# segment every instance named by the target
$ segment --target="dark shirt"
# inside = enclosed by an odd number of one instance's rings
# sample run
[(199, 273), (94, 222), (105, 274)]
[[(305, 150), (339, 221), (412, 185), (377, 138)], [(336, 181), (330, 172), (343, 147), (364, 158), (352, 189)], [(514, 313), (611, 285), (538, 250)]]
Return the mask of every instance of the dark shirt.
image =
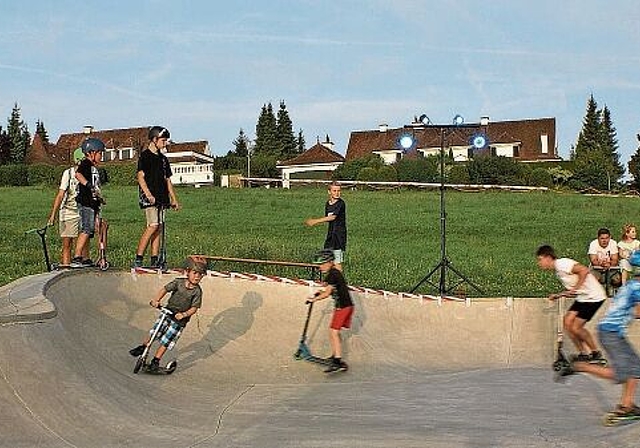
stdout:
[(93, 188), (99, 188), (100, 186), (99, 173), (97, 169), (89, 159), (85, 158), (80, 163), (76, 171), (81, 174), (87, 180), (87, 184), (85, 185), (78, 183), (78, 193), (76, 199), (78, 204), (86, 207), (90, 207), (97, 211), (100, 209), (100, 201), (93, 195)]
[[(168, 292), (172, 293), (168, 301), (167, 306), (174, 314), (186, 312), (193, 307), (200, 308), (202, 303), (202, 291), (200, 285), (196, 285), (191, 290), (186, 287), (186, 278), (177, 278), (163, 287)], [(178, 321), (179, 325), (186, 326), (190, 319), (190, 316)]]
[(341, 271), (333, 267), (326, 273), (325, 280), (327, 284), (332, 286), (332, 297), (335, 304), (335, 308), (345, 308), (353, 305), (346, 281)]
[(170, 204), (169, 190), (167, 185), (167, 181), (173, 174), (167, 157), (159, 151), (155, 153), (148, 149), (146, 149), (139, 155), (137, 171), (143, 171), (144, 175), (145, 181), (151, 193), (155, 198), (155, 204), (151, 204), (139, 186), (139, 203), (141, 208), (146, 208), (152, 206), (159, 206), (168, 207)]
[(329, 221), (327, 234), (324, 246), (325, 249), (340, 250), (346, 250), (347, 237), (346, 214), (346, 203), (339, 197), (338, 200), (332, 205), (328, 200), (325, 206), (325, 216), (335, 215), (336, 217), (333, 221)]

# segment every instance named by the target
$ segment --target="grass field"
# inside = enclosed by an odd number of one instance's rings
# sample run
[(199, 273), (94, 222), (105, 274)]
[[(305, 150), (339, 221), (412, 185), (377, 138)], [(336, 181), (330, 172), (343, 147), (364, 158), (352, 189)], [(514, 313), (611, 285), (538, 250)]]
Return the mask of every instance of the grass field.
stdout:
[[(640, 201), (636, 198), (597, 197), (549, 192), (522, 193), (500, 192), (468, 193), (451, 191), (446, 194), (447, 218), (447, 254), (453, 266), (482, 288), (485, 296), (542, 296), (559, 285), (551, 274), (539, 272), (535, 264), (534, 251), (542, 243), (552, 244), (562, 256), (569, 256), (586, 264), (586, 249), (599, 227), (608, 226), (617, 240), (623, 223), (640, 219)], [(326, 192), (324, 187), (288, 190), (262, 189), (180, 188), (177, 192), (184, 209), (169, 213), (167, 228), (169, 265), (178, 265), (186, 255), (194, 253), (223, 256), (308, 262), (311, 254), (322, 247), (327, 226), (308, 228), (301, 224), (306, 217), (323, 215)], [(347, 204), (349, 238), (345, 273), (350, 284), (394, 291), (408, 291), (440, 261), (440, 220), (439, 193), (435, 191), (354, 191), (344, 189), (343, 197)], [(25, 275), (44, 271), (44, 265), (39, 237), (25, 234), (26, 230), (41, 226), (46, 222), (55, 191), (32, 187), (0, 189), (0, 285)], [(137, 189), (132, 187), (107, 187), (104, 192), (108, 202), (103, 214), (111, 222), (108, 257), (113, 267), (130, 267), (144, 218), (137, 206)], [(48, 232), (47, 239), (52, 258), (58, 260), (60, 244), (56, 228)], [(253, 270), (249, 267), (215, 265), (216, 269)], [(426, 284), (419, 292), (435, 292)], [(479, 295), (467, 286), (467, 293), (472, 296)], [(295, 276), (285, 270), (272, 273)]]

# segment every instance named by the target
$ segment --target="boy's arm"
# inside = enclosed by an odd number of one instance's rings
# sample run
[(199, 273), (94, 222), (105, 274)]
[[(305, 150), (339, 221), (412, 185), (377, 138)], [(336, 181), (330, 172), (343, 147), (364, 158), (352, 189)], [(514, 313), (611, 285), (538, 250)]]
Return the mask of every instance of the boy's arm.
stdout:
[(76, 169), (75, 177), (81, 185), (86, 186), (87, 186), (88, 182), (84, 175), (77, 170)]
[(332, 214), (330, 215), (318, 218), (310, 218), (304, 221), (305, 225), (309, 226), (310, 227), (319, 224), (327, 222), (333, 221), (336, 219), (336, 215)]
[(58, 192), (54, 199), (51, 212), (49, 217), (48, 220), (48, 224), (52, 226), (55, 222), (55, 216), (61, 204), (65, 194), (65, 190), (58, 190)]
[(170, 179), (171, 178), (166, 178), (166, 181), (168, 189), (170, 199), (170, 203), (172, 208), (178, 210), (180, 209), (180, 205), (177, 199), (177, 195), (176, 195), (174, 187)]
[(165, 296), (167, 292), (165, 288), (163, 286), (158, 292), (154, 298), (149, 302), (150, 305), (155, 308), (159, 308), (161, 300)]
[(313, 297), (310, 298), (306, 301), (310, 302), (313, 302), (325, 299), (331, 296), (334, 289), (332, 285), (326, 285), (322, 290), (315, 293)]
[(578, 280), (574, 288), (570, 289), (569, 291), (574, 293), (581, 289), (586, 279), (590, 272), (588, 267), (576, 262), (573, 267), (571, 271), (572, 274), (576, 274), (578, 276)]
[(183, 312), (176, 313), (174, 317), (178, 320), (181, 320), (185, 318), (190, 317), (197, 313), (198, 309), (198, 308), (193, 306), (187, 310)]
[(147, 184), (145, 179), (145, 175), (143, 170), (138, 170), (136, 175), (138, 184), (151, 205), (155, 205), (155, 198), (152, 194)]

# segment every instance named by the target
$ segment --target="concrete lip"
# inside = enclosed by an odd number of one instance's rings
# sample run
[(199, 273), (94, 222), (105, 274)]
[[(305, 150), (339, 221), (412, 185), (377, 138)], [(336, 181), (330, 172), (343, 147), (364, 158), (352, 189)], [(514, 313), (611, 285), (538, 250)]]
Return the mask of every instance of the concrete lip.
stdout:
[[(345, 334), (346, 358), (352, 370), (328, 377), (319, 366), (294, 359), (306, 311), (304, 300), (312, 291), (306, 286), (207, 277), (203, 280), (204, 306), (165, 361), (177, 357), (180, 367), (171, 377), (132, 374), (134, 360), (126, 352), (143, 338), (156, 315), (146, 302), (173, 276), (146, 275), (112, 272), (76, 272), (38, 277), (0, 289), (0, 381), (0, 446), (103, 447), (119, 446), (256, 447), (574, 447), (637, 446), (640, 424), (608, 429), (601, 425), (602, 415), (616, 403), (620, 387), (582, 375), (569, 378), (564, 384), (553, 383), (551, 369), (557, 315), (544, 299), (478, 300), (470, 304), (391, 299), (374, 294), (354, 294), (357, 310), (352, 330)], [(329, 353), (326, 330), (332, 306), (328, 301), (315, 308), (308, 338), (312, 351), (323, 357)]]

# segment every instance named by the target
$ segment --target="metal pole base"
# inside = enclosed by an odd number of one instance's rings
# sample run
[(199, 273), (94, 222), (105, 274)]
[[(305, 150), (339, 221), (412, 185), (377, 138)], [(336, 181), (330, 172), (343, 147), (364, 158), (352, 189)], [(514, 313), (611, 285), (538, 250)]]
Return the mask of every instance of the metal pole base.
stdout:
[[(409, 291), (413, 294), (422, 284), (427, 283), (437, 290), (441, 297), (445, 297), (452, 291), (459, 286), (464, 283), (468, 284), (479, 293), (482, 294), (482, 290), (460, 271), (454, 267), (449, 259), (445, 255), (434, 268)], [(459, 279), (448, 286), (447, 286), (447, 270), (451, 270)], [(438, 283), (434, 283), (430, 278), (439, 272)]]

